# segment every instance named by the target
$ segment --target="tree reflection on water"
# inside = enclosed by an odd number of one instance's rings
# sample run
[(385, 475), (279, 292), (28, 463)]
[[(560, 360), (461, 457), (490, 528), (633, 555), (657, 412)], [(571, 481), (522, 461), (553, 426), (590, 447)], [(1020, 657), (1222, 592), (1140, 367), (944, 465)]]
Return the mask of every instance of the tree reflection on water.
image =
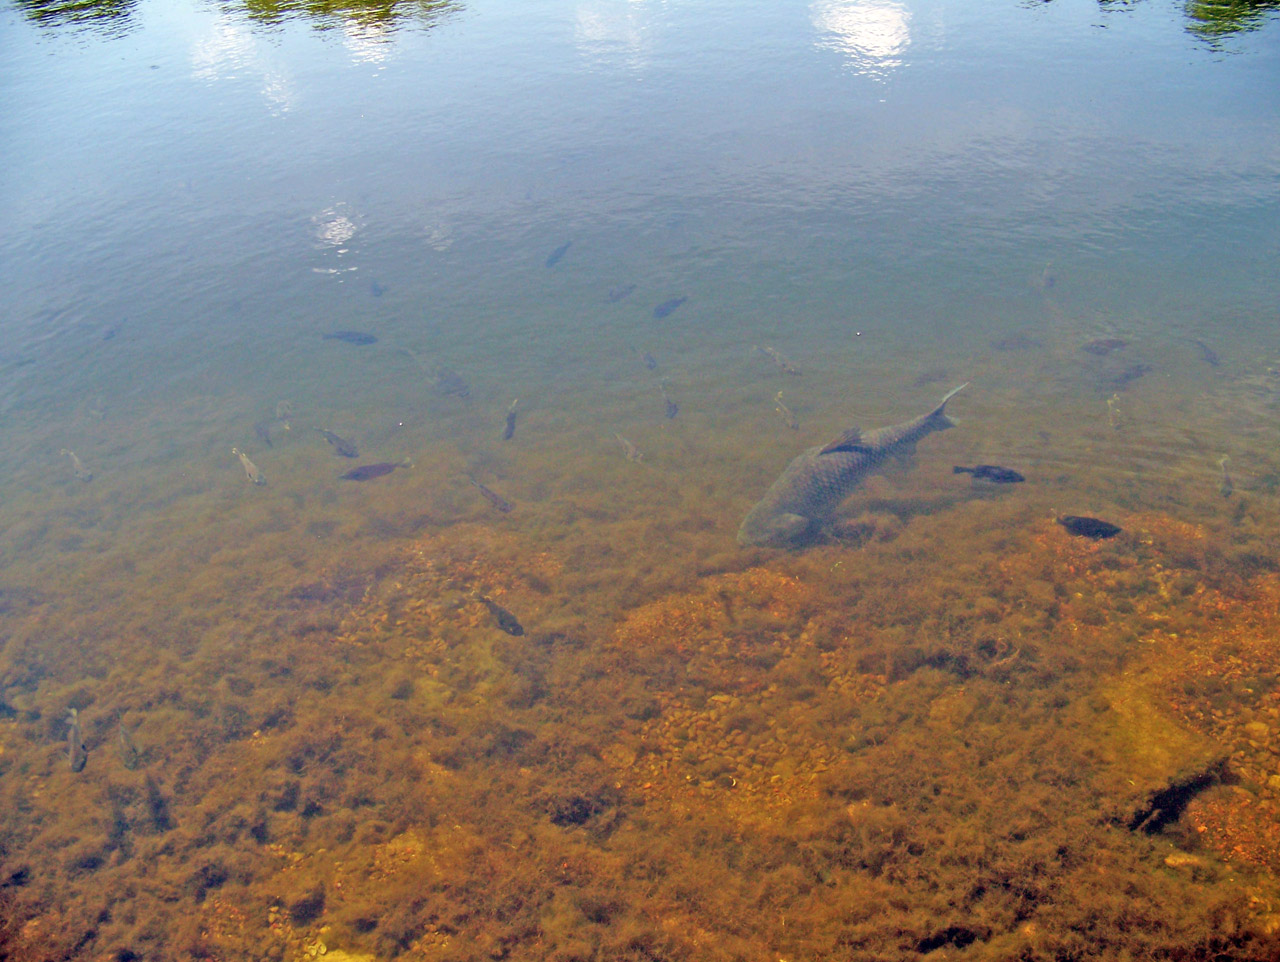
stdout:
[(422, 25), (430, 26), (443, 15), (460, 10), (462, 5), (454, 0), (239, 0), (224, 3), (222, 7), (235, 11), (242, 11), (254, 22), (275, 24), (298, 18), (310, 19), (320, 29), (337, 26), (349, 21), (365, 27), (393, 28), (414, 21)]
[[(275, 25), (295, 19), (309, 20), (319, 29), (327, 29), (349, 22), (365, 27), (376, 27), (385, 32), (407, 25), (431, 26), (443, 16), (461, 9), (463, 4), (457, 0), (226, 0), (219, 7), (234, 15), (240, 15), (255, 23)], [(32, 21), (49, 28), (83, 27), (111, 35), (122, 33), (131, 26), (137, 0), (14, 0), (15, 5)]]
[(25, 13), (28, 19), (46, 27), (83, 26), (99, 28), (112, 33), (119, 32), (128, 27), (137, 0), (15, 0), (16, 6)]
[(1237, 33), (1257, 30), (1280, 5), (1280, 0), (1190, 0), (1186, 5), (1186, 13), (1191, 22), (1187, 29), (1195, 35), (1210, 41)]

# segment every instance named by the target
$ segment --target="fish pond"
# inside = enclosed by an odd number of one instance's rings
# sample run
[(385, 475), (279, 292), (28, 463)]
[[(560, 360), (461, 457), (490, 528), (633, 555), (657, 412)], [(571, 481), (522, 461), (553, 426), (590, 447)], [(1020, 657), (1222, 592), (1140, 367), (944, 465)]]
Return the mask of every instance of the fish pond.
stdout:
[(0, 958), (19, 960), (665, 960), (1275, 960), (1280, 954), (1280, 13), (1273, 2), (1022, 0), (377, 0), (0, 0), (0, 868)]

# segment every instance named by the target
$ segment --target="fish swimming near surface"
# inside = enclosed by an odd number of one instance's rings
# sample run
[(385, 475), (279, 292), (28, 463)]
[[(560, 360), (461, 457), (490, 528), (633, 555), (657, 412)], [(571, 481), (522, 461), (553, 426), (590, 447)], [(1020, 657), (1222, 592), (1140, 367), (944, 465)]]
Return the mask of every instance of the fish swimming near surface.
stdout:
[(1202, 358), (1208, 365), (1215, 367), (1220, 366), (1220, 356), (1210, 346), (1200, 339), (1193, 339), (1193, 342), (1198, 348)]
[(976, 480), (980, 480), (998, 484), (1007, 484), (1025, 482), (1025, 477), (1020, 473), (1011, 469), (994, 465), (980, 464), (973, 467), (953, 466), (953, 473), (959, 474), (963, 473), (971, 475)]
[(1129, 342), (1120, 338), (1097, 338), (1082, 345), (1081, 350), (1096, 356), (1106, 356), (1114, 351), (1127, 347)]
[(66, 448), (62, 448), (60, 454), (69, 458), (71, 462), (74, 477), (81, 482), (87, 483), (91, 481), (93, 477), (92, 471), (85, 467), (77, 455), (71, 450)]
[(799, 430), (799, 425), (798, 420), (792, 411), (782, 400), (783, 391), (778, 391), (774, 399), (775, 405), (775, 409), (779, 414), (788, 428), (795, 430)]
[(671, 314), (684, 303), (689, 298), (683, 297), (672, 298), (665, 301), (656, 306), (653, 311), (653, 318), (658, 319), (665, 318)]
[(1095, 540), (1109, 539), (1121, 533), (1123, 529), (1115, 525), (1097, 518), (1085, 516), (1063, 516), (1056, 519), (1057, 523), (1063, 526), (1070, 534)]
[(802, 374), (801, 370), (787, 358), (775, 349), (769, 346), (761, 346), (757, 345), (754, 349), (756, 352), (770, 359), (785, 373), (798, 376)]
[(267, 483), (265, 477), (261, 471), (249, 457), (237, 448), (233, 446), (231, 452), (238, 457), (245, 471), (247, 478), (255, 485), (263, 486)]
[(481, 594), (476, 596), (478, 601), (484, 605), (495, 618), (500, 629), (510, 635), (515, 636), (522, 636), (526, 631), (515, 615), (486, 596)]
[(614, 437), (621, 443), (627, 460), (638, 463), (642, 461), (642, 454), (635, 444), (619, 434), (615, 432)]
[(920, 439), (934, 432), (952, 427), (954, 423), (945, 413), (946, 404), (968, 384), (964, 384), (949, 392), (933, 410), (910, 421), (864, 433), (854, 427), (827, 445), (810, 448), (795, 458), (743, 520), (737, 537), (740, 544), (773, 547), (797, 547), (810, 540), (833, 515), (837, 507), (858, 484), (881, 467), (888, 458), (909, 456)]
[(366, 346), (377, 342), (378, 338), (371, 333), (349, 330), (341, 330), (323, 334), (323, 340), (333, 340), (357, 346)]
[(572, 241), (568, 241), (556, 248), (548, 257), (545, 263), (546, 268), (552, 268), (562, 259), (572, 245)]
[(139, 763), (139, 752), (130, 731), (125, 725), (122, 718), (119, 722), (117, 741), (117, 752), (122, 763), (127, 769), (132, 770), (136, 769)]
[(68, 756), (71, 771), (78, 773), (85, 768), (88, 758), (88, 751), (83, 741), (77, 709), (69, 707), (67, 718), (68, 729), (67, 736)]
[(664, 403), (666, 419), (674, 419), (678, 414), (679, 410), (679, 406), (670, 396), (667, 390), (667, 379), (663, 378), (659, 383), (660, 389)]
[(992, 349), (1003, 352), (1023, 351), (1038, 348), (1043, 346), (1042, 340), (1024, 332), (1018, 332), (996, 339), (991, 342)]
[(1152, 371), (1152, 366), (1139, 362), (1135, 362), (1111, 371), (1103, 372), (1098, 380), (1107, 388), (1118, 390), (1125, 390), (1129, 385)]
[(435, 378), (435, 389), (441, 396), (454, 396), (462, 398), (469, 397), (470, 389), (466, 380), (460, 375), (448, 368), (441, 368)]
[(363, 465), (349, 471), (340, 476), (340, 480), (348, 480), (360, 482), (385, 476), (400, 467), (411, 468), (413, 463), (407, 458), (400, 462), (388, 462)]
[(278, 416), (273, 418), (267, 418), (254, 423), (254, 434), (268, 447), (273, 447), (273, 435), (277, 432), (283, 433), (291, 430), (290, 422), (286, 418)]
[(517, 413), (518, 399), (513, 400), (506, 413), (504, 429), (502, 435), (503, 441), (510, 440), (514, 437), (517, 419)]
[(503, 513), (508, 513), (513, 510), (514, 505), (483, 484), (473, 478), (467, 478), (474, 487), (499, 511)]
[(328, 430), (317, 427), (316, 429), (333, 448), (335, 453), (343, 457), (354, 458), (359, 456), (358, 448), (354, 443)]
[(624, 299), (636, 290), (636, 284), (632, 283), (631, 284), (619, 285), (612, 288), (608, 293), (606, 298), (609, 303), (616, 303)]

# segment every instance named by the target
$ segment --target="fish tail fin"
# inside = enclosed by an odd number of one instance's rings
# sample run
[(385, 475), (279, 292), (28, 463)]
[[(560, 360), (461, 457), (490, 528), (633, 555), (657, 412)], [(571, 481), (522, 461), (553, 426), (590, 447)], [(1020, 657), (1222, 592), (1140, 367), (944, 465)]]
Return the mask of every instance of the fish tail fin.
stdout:
[(945, 413), (945, 408), (948, 402), (957, 394), (969, 386), (969, 381), (955, 388), (946, 394), (934, 410), (927, 417), (936, 422), (939, 429), (954, 427), (957, 423)]
[(975, 469), (967, 467), (959, 466), (958, 465), (953, 467), (953, 474), (964, 474), (966, 473), (971, 474), (975, 473)]

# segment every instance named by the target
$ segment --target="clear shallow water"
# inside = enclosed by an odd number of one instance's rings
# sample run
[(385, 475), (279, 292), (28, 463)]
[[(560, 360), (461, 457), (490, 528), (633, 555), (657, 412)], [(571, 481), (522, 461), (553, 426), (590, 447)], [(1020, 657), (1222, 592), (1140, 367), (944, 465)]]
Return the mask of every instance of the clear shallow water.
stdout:
[[(1083, 596), (1080, 559), (1048, 564), (1052, 514), (1102, 514), (1142, 534), (1109, 565), (1150, 575), (1178, 567), (1247, 609), (1271, 565), (1276, 457), (1280, 68), (1272, 19), (1209, 40), (1183, 4), (813, 3), (744, 10), (726, 3), (393, 5), (389, 19), (361, 13), (251, 15), (239, 4), (134, 3), (112, 18), (32, 17), (33, 5), (6, 5), (0, 27), (3, 234), (0, 238), (0, 381), (4, 663), (6, 791), (53, 828), (3, 858), (36, 879), (5, 905), (19, 922), (37, 910), (94, 916), (101, 887), (135, 878), (138, 854), (109, 844), (92, 870), (59, 854), (116, 804), (138, 838), (161, 834), (151, 799), (168, 798), (184, 838), (168, 870), (183, 879), (213, 857), (231, 879), (215, 886), (238, 912), (297, 903), (324, 876), (330, 915), (290, 912), (292, 945), (330, 924), (352, 950), (398, 954), (440, 921), (408, 913), (404, 940), (349, 920), (326, 869), (288, 885), (254, 854), (257, 835), (230, 835), (215, 859), (193, 825), (247, 804), (271, 811), (261, 836), (310, 858), (341, 845), (351, 862), (389, 842), (318, 827), (326, 819), (384, 822), (398, 839), (471, 804), (499, 762), (490, 750), (449, 749), (454, 782), (428, 818), (354, 762), (341, 767), (366, 803), (326, 795), (322, 822), (268, 799), (287, 747), (273, 742), (252, 765), (238, 762), (255, 730), (294, 742), (324, 727), (300, 707), (321, 690), (324, 717), (394, 716), (402, 735), (352, 722), (343, 737), (362, 758), (433, 752), (432, 725), (470, 731), (489, 717), (605, 762), (521, 760), (536, 784), (506, 784), (472, 827), (488, 846), (523, 831), (548, 853), (543, 803), (609, 768), (630, 853), (676, 831), (687, 801), (636, 759), (637, 745), (659, 743), (704, 708), (670, 673), (689, 653), (666, 647), (671, 625), (720, 597), (730, 623), (701, 641), (712, 667), (689, 683), (777, 720), (779, 684), (802, 739), (773, 741), (765, 786), (821, 759), (826, 772), (873, 763), (860, 746), (808, 747), (851, 688), (901, 701), (904, 739), (973, 671), (999, 691), (1010, 651), (1050, 649), (1070, 612), (1019, 623), (1039, 581)], [(871, 482), (848, 503), (846, 540), (785, 556), (738, 549), (739, 520), (793, 455), (856, 424), (872, 428), (920, 414), (961, 381), (973, 384), (953, 405), (962, 429), (923, 441), (914, 470)], [(109, 766), (115, 713), (131, 713), (154, 784), (73, 777), (59, 749), (66, 705), (82, 711), (97, 772)], [(944, 612), (989, 583), (1003, 556), (1023, 558), (1024, 584), (978, 617), (999, 627), (948, 641), (965, 656), (932, 654)], [(546, 910), (538, 936), (501, 934), (498, 908), (453, 925), (454, 945), (482, 929), (514, 955), (585, 952)], [(1145, 650), (1102, 647), (1080, 680), (1046, 653), (1018, 692), (1097, 686)], [(722, 827), (748, 817), (714, 795), (722, 777), (753, 786), (750, 766), (727, 770), (664, 768), (676, 786), (703, 785), (698, 818)], [(725, 952), (798, 949), (782, 928), (748, 928), (694, 912)], [(491, 592), (526, 620), (532, 650), (499, 648), (470, 591)], [(867, 637), (831, 636), (809, 682), (780, 670), (831, 627), (809, 606), (869, 625)], [(985, 461), (1022, 469), (1030, 483), (996, 497), (958, 482), (950, 466)], [(366, 460), (414, 463), (361, 486), (313, 428), (354, 438)], [(815, 938), (808, 950), (920, 951), (933, 929), (898, 944), (885, 932)], [(743, 610), (759, 603), (778, 617), (751, 636), (770, 656), (725, 647)], [(973, 953), (992, 952), (1029, 916), (1027, 908), (969, 928)], [(1175, 556), (1151, 548), (1175, 525), (1202, 525), (1207, 547)], [(100, 925), (97, 949), (164, 944), (165, 933)], [(817, 874), (850, 893), (861, 869), (819, 852)], [(888, 597), (906, 578), (924, 592), (899, 615), (856, 600)], [(733, 867), (737, 854), (717, 840), (687, 843), (705, 865)], [(292, 428), (267, 447), (253, 430), (289, 401)], [(787, 889), (776, 852), (737, 876)], [(1133, 607), (1142, 587), (1102, 577), (1107, 608)], [(610, 711), (609, 672), (653, 701)], [(750, 579), (796, 578), (825, 600), (805, 603)], [(441, 394), (432, 379), (445, 367), (467, 379), (469, 397)], [(500, 515), (466, 481), (471, 475), (518, 505)], [(393, 915), (404, 894), (374, 883), (365, 900)], [(671, 899), (700, 875), (670, 855)], [(249, 486), (231, 446), (250, 453), (269, 483)], [(771, 345), (804, 372), (796, 378), (752, 350)], [(635, 926), (642, 886), (614, 894)], [(321, 337), (340, 329), (377, 335), (367, 347)], [(1179, 595), (1164, 591), (1165, 621), (1190, 618)], [(516, 439), (499, 440), (511, 399), (520, 398)], [(1148, 881), (1141, 855), (1119, 845), (1117, 860)], [(650, 954), (707, 956), (696, 938)], [(287, 777), (320, 782), (327, 763), (311, 761)], [(619, 636), (641, 646), (632, 663), (610, 654)], [(63, 447), (78, 453), (94, 480), (76, 481)], [(1104, 357), (1081, 349), (1103, 337), (1126, 342)], [(774, 409), (778, 391), (800, 425), (792, 432)], [(238, 802), (196, 788), (223, 777)], [(34, 815), (13, 816), (6, 830), (26, 839)], [(627, 462), (615, 433), (637, 444), (645, 460)], [(390, 698), (410, 664), (414, 695)], [(1223, 454), (1237, 491), (1220, 495)], [(680, 413), (665, 418), (659, 377)], [(1234, 897), (1225, 883), (1195, 904)], [(774, 655), (776, 679), (752, 675)], [(1076, 923), (1042, 921), (1055, 938)]]

